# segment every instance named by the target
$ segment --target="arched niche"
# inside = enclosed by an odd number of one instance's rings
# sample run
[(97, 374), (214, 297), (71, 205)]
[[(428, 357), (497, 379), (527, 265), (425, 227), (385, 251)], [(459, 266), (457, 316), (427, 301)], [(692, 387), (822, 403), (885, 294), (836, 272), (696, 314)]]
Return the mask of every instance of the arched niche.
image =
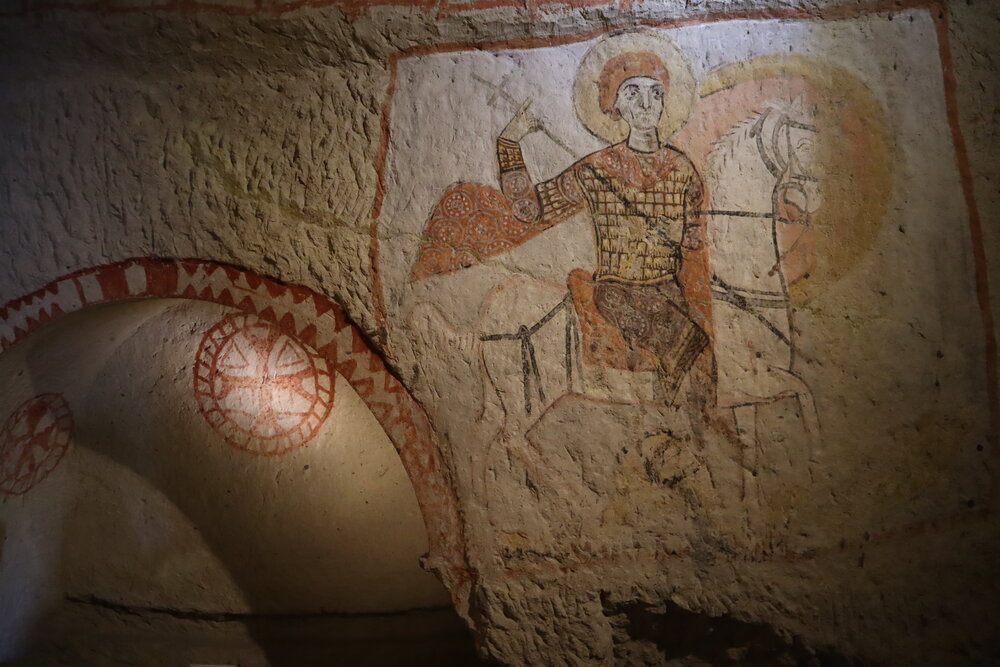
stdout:
[[(0, 357), (0, 371), (12, 380), (0, 391), (0, 407), (9, 421), (26, 402), (45, 396), (49, 412), (68, 411), (67, 442), (59, 459), (10, 494), (0, 508), (7, 547), (0, 554), (7, 606), (20, 609), (5, 636), (62, 631), (68, 623), (66, 603), (171, 615), (182, 620), (241, 620), (272, 662), (296, 658), (271, 637), (276, 619), (299, 618), (298, 625), (339, 618), (334, 633), (376, 640), (387, 632), (447, 634), (456, 630), (456, 617), (420, 616), (394, 622), (393, 613), (447, 606), (447, 591), (417, 564), (422, 554), (439, 567), (456, 537), (439, 512), (449, 498), (420, 499), (421, 492), (448, 482), (429, 437), (421, 440), (422, 416), (410, 399), (332, 302), (312, 293), (251, 276), (242, 270), (206, 264), (140, 260), (73, 275), (0, 310), (6, 350)], [(271, 361), (311, 361), (313, 394), (318, 367), (328, 392), (301, 435), (276, 446), (265, 430), (246, 437), (218, 422), (219, 395), (206, 399), (198, 378), (208, 364), (226, 364), (212, 344), (229, 335), (230, 364), (240, 353), (232, 331), (250, 326), (273, 333)], [(229, 397), (228, 425), (238, 422), (248, 394), (230, 377)], [(379, 628), (365, 627), (363, 618), (384, 613)], [(62, 604), (55, 625), (37, 622)], [(441, 476), (428, 485), (428, 469)]]

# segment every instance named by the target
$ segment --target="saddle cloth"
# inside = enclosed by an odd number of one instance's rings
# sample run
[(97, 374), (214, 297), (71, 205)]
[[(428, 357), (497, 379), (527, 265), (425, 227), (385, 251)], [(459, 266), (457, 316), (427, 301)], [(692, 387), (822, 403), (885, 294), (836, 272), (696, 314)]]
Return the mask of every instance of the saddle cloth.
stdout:
[(654, 371), (659, 367), (658, 358), (652, 352), (642, 349), (632, 350), (617, 327), (607, 321), (598, 311), (594, 297), (595, 283), (591, 274), (582, 269), (575, 269), (568, 276), (567, 283), (580, 325), (582, 355), (585, 364), (635, 372)]

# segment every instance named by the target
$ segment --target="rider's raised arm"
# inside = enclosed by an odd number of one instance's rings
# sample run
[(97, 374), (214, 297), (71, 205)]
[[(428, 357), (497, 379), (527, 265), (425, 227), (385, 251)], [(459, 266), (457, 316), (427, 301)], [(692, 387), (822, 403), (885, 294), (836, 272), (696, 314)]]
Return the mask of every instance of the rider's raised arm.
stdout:
[(576, 177), (577, 164), (572, 166), (554, 178), (535, 185), (524, 162), (519, 142), (501, 137), (497, 141), (497, 153), (500, 175), (501, 190), (510, 202), (515, 216), (519, 221), (526, 223), (542, 223), (550, 225), (568, 218), (584, 209), (586, 202)]
[(529, 97), (519, 108), (497, 139), (497, 156), (500, 175), (501, 189), (511, 204), (514, 216), (523, 223), (551, 225), (570, 217), (584, 208), (586, 204), (576, 176), (576, 164), (555, 178), (535, 185), (524, 162), (520, 141), (529, 134), (543, 129), (542, 122), (531, 112), (531, 101)]

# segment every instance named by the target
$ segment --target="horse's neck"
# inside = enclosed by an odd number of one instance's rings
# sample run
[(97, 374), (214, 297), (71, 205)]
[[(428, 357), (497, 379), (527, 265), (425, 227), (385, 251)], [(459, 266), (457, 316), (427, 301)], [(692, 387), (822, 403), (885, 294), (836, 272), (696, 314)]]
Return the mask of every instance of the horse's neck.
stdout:
[(719, 162), (709, 174), (712, 210), (738, 211), (746, 213), (758, 213), (769, 214), (772, 209), (772, 194), (776, 178), (770, 173), (757, 154), (756, 148), (752, 151), (746, 151), (723, 162)]
[(773, 269), (776, 260), (771, 215), (775, 177), (767, 168), (760, 156), (755, 142), (744, 127), (722, 141), (709, 157), (708, 177), (711, 200), (709, 204), (708, 227), (712, 248), (712, 272), (728, 284), (738, 287), (777, 291), (781, 289), (781, 278)]

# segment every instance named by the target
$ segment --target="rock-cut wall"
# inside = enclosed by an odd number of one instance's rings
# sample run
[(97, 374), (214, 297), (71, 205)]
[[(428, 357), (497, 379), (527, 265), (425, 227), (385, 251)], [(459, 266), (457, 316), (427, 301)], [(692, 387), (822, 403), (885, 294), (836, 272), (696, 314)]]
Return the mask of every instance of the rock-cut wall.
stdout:
[[(25, 2), (0, 19), (3, 50), (0, 114), (0, 303), (16, 299), (68, 273), (129, 258), (193, 258), (222, 263), (336, 300), (357, 327), (349, 347), (376, 351), (379, 383), (408, 407), (377, 410), (413, 482), (433, 547), (423, 566), (439, 574), (484, 656), (504, 664), (986, 664), (998, 657), (996, 441), (1000, 421), (995, 323), (1000, 163), (996, 155), (1000, 11), (986, 0), (616, 2), (272, 2), (55, 4)], [(5, 345), (27, 334), (12, 324), (24, 301), (0, 311)]]

